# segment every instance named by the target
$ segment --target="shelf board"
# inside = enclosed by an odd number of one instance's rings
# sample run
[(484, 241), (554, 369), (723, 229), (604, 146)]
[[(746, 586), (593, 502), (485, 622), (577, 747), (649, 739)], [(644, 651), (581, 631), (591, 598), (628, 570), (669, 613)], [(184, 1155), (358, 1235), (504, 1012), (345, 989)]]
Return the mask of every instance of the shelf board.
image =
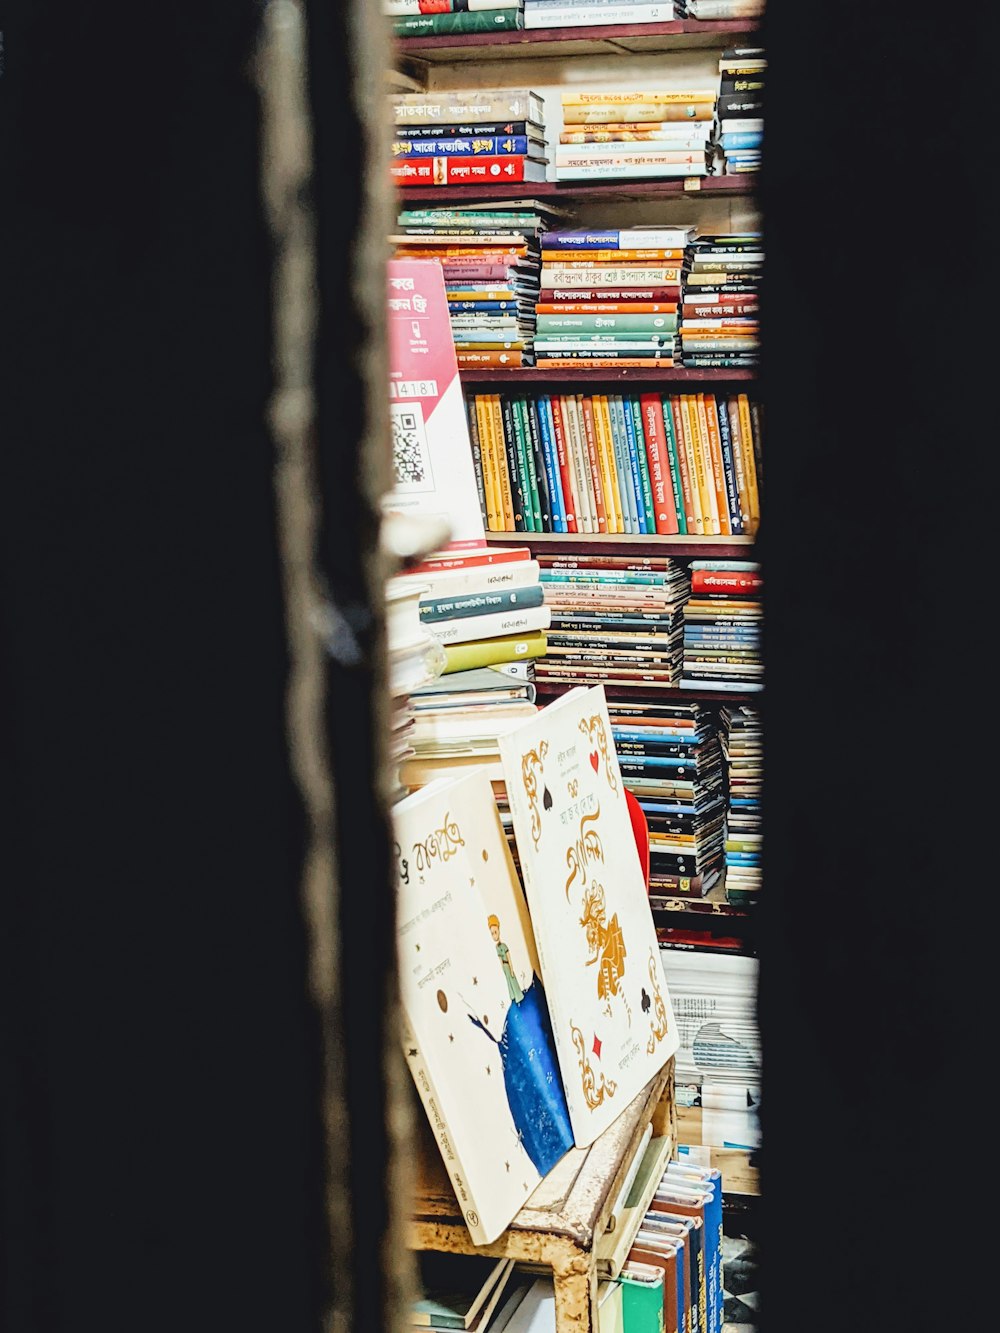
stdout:
[(709, 537), (651, 534), (607, 534), (500, 532), (487, 532), (488, 544), (537, 547), (551, 554), (561, 552), (566, 554), (591, 553), (633, 555), (647, 553), (665, 556), (746, 559), (755, 542), (752, 536)]
[(569, 204), (602, 201), (640, 201), (674, 198), (688, 194), (711, 197), (753, 196), (756, 173), (685, 177), (663, 180), (607, 180), (598, 182), (554, 181), (442, 186), (397, 186), (396, 200), (399, 205), (461, 203), (531, 199)]
[(722, 48), (732, 43), (732, 37), (757, 33), (757, 20), (698, 21), (687, 19), (658, 23), (515, 30), (507, 32), (417, 36), (396, 38), (399, 56), (427, 64), (454, 63), (490, 60), (517, 60), (572, 56), (654, 53), (701, 48)]
[(627, 383), (654, 388), (672, 384), (747, 383), (756, 379), (756, 369), (734, 369), (667, 367), (661, 369), (645, 368), (595, 368), (582, 366), (578, 369), (546, 369), (536, 366), (519, 368), (467, 368), (459, 370), (463, 385), (503, 385), (515, 388), (520, 385), (533, 384), (557, 385), (564, 384)]

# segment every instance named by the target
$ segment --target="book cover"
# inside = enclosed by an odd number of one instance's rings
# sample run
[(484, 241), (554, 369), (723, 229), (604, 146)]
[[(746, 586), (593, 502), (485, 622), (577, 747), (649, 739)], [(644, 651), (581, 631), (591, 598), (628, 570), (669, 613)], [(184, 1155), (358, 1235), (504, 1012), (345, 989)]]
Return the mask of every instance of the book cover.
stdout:
[(445, 646), (446, 663), (442, 675), (505, 663), (527, 660), (544, 656), (547, 646), (546, 633), (539, 631), (521, 634), (503, 635), (495, 638)]
[(397, 948), (404, 1030), (404, 1050), (474, 1242), (489, 1243), (504, 1230), (542, 1178), (572, 1146), (570, 1123), (560, 1084), (554, 1042), (527, 911), (488, 779), (474, 771), (456, 778), (435, 780), (393, 808), (398, 903)]
[(395, 485), (385, 502), (386, 510), (447, 523), (450, 533), (449, 547), (473, 547), (486, 545), (471, 448), (441, 267), (434, 261), (388, 260), (388, 331), (390, 414)]
[(678, 1039), (611, 730), (603, 686), (570, 691), (522, 727), (498, 740), (509, 803), (573, 1129), (577, 1146), (588, 1146), (604, 1131), (677, 1049)]
[(665, 1285), (665, 1274), (663, 1269), (631, 1259), (623, 1265), (620, 1275), (622, 1287), (623, 1317), (627, 1333), (666, 1333), (664, 1315)]

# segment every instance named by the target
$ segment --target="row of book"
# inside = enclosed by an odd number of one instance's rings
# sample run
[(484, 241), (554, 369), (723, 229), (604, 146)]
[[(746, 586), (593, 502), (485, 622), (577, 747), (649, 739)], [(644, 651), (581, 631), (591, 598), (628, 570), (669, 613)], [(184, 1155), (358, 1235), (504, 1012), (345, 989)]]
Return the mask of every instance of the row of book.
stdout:
[[(683, 1149), (666, 1165), (655, 1151), (636, 1154), (627, 1184), (651, 1200), (641, 1216), (617, 1278), (600, 1280), (596, 1293), (597, 1333), (722, 1333), (725, 1326), (725, 1295), (723, 1261), (723, 1178), (719, 1169), (698, 1164)], [(555, 1292), (552, 1277), (539, 1277), (537, 1268), (487, 1256), (424, 1252), (419, 1255), (419, 1299), (412, 1305), (410, 1329), (470, 1333), (556, 1333)], [(616, 1229), (621, 1230), (619, 1215), (627, 1206), (622, 1197), (614, 1207)]]
[(556, 181), (576, 181), (622, 179), (659, 179), (710, 175), (713, 166), (717, 92), (709, 87), (677, 90), (597, 91), (566, 91), (561, 94), (563, 125), (555, 155)]
[(544, 120), (544, 100), (538, 92), (525, 88), (395, 94), (390, 96), (394, 127), (390, 175), (398, 185), (422, 186), (503, 184), (544, 181), (547, 175), (548, 153)]
[(525, 0), (382, 0), (383, 12), (392, 19), (394, 35), (403, 38), (421, 36), (446, 36), (456, 34), (485, 34), (515, 30), (524, 26)]
[(762, 48), (737, 48), (723, 52), (719, 62), (720, 90), (717, 114), (717, 141), (724, 158), (724, 169), (727, 174), (759, 171), (762, 153), (764, 72), (767, 64)]
[(762, 834), (761, 819), (763, 731), (760, 711), (748, 705), (729, 705), (720, 712), (720, 738), (725, 759), (727, 786), (727, 803), (725, 849), (727, 902), (735, 906), (748, 906), (759, 898), (762, 876)]
[(753, 367), (758, 363), (760, 342), (759, 305), (764, 259), (761, 235), (755, 232), (696, 237), (686, 248), (684, 264), (682, 310), (679, 326), (680, 360), (685, 367), (744, 369)]
[(763, 609), (760, 597), (762, 582), (759, 564), (752, 561), (695, 559), (691, 563), (691, 593), (684, 610), (682, 687), (701, 689), (759, 691), (763, 686), (763, 663), (761, 637)]
[(487, 531), (689, 535), (753, 535), (760, 522), (762, 419), (761, 406), (744, 394), (646, 394), (473, 393), (466, 398), (469, 432), (481, 514)]
[(684, 17), (711, 20), (758, 17), (763, 11), (763, 0), (676, 0), (578, 0), (382, 0), (383, 12), (393, 20), (393, 33), (399, 37), (481, 34), (529, 29), (604, 27), (608, 26), (663, 23)]

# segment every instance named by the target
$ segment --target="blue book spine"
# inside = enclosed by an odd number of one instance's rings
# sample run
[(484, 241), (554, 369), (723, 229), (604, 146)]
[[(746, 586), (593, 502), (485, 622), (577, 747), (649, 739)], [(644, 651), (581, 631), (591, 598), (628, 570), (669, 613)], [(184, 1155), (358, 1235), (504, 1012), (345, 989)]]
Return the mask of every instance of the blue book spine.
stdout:
[(721, 137), (723, 148), (727, 153), (731, 149), (756, 149), (762, 147), (763, 133), (759, 131), (755, 132), (728, 132), (723, 130)]
[[(627, 447), (632, 478), (632, 485), (635, 499), (637, 527), (640, 534), (645, 535), (650, 532), (649, 519), (646, 511), (633, 422), (630, 405), (626, 410), (624, 399), (619, 396), (616, 400), (616, 410), (619, 416)], [(655, 521), (652, 530), (655, 531)]]
[(393, 144), (393, 157), (398, 158), (416, 157), (527, 156), (529, 149), (529, 142), (527, 136), (498, 136), (485, 138), (475, 137), (396, 140)]
[(699, 744), (697, 738), (692, 737), (691, 734), (668, 728), (632, 729), (613, 729), (612, 733), (615, 740), (632, 741), (641, 741), (649, 739), (662, 739), (674, 743), (684, 743)]
[(556, 454), (554, 435), (551, 425), (552, 421), (548, 395), (540, 395), (535, 404), (537, 415), (540, 439), (549, 494), (549, 503), (552, 531), (558, 533), (566, 533), (565, 511), (562, 499), (561, 481)]
[(559, 453), (551, 399), (551, 395), (544, 395), (544, 409), (553, 463), (555, 484), (559, 507), (559, 520), (562, 526), (555, 530), (562, 532), (569, 532), (567, 513), (572, 506), (572, 497), (565, 494), (563, 487), (563, 474), (559, 464)]
[(631, 476), (631, 469), (627, 456), (627, 447), (616, 409), (616, 395), (608, 395), (607, 399), (613, 451), (618, 482), (624, 528), (627, 535), (637, 533), (634, 496), (632, 491)]
[[(744, 529), (737, 486), (732, 446), (732, 439), (728, 412), (724, 406), (716, 412), (718, 424), (726, 492), (727, 506), (733, 535), (743, 535)], [(717, 405), (717, 400), (713, 398), (713, 411)]]
[(696, 773), (696, 765), (692, 759), (660, 756), (648, 756), (636, 757), (628, 755), (619, 755), (620, 766), (643, 767), (649, 766), (674, 770), (674, 777), (683, 778), (686, 770), (690, 770), (692, 780)]
[(515, 299), (509, 300), (486, 300), (482, 301), (468, 300), (448, 301), (449, 314), (470, 313), (497, 313), (510, 312), (514, 313), (518, 312), (519, 302)]

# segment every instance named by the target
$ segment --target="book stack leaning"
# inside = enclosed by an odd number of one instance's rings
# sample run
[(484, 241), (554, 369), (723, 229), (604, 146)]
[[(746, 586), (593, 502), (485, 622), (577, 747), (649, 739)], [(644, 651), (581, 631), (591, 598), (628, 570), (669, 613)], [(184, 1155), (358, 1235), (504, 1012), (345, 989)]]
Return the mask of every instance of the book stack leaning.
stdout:
[(716, 92), (712, 89), (659, 90), (563, 92), (562, 97), (563, 125), (555, 160), (557, 180), (658, 179), (709, 175)]
[(584, 366), (599, 368), (651, 368), (674, 366), (679, 301), (689, 246), (695, 234), (694, 227), (682, 224), (671, 227), (641, 227), (625, 230), (553, 230), (543, 237), (541, 253), (541, 286), (537, 308), (535, 353), (538, 366), (556, 370)]

